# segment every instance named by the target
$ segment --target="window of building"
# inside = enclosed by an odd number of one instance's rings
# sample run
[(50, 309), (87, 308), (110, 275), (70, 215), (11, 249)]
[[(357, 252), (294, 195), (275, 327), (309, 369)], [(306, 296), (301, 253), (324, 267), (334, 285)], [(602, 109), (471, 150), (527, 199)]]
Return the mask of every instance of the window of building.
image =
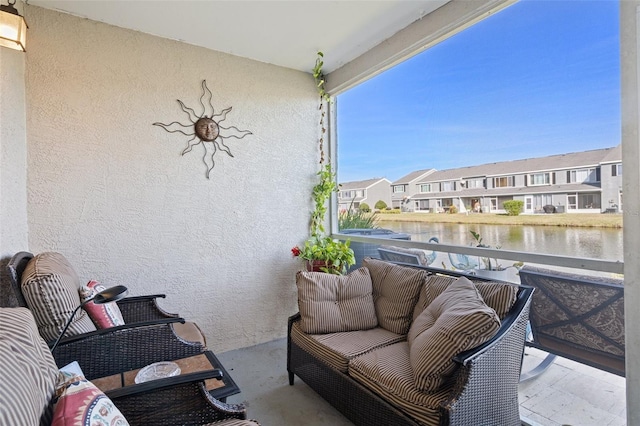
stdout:
[(622, 176), (622, 164), (613, 164), (612, 167), (611, 172), (612, 176)]
[(470, 179), (466, 180), (466, 188), (484, 188), (485, 186), (485, 180), (482, 178), (477, 178), (473, 179)]
[(448, 191), (452, 191), (455, 189), (453, 181), (449, 181), (445, 182), (441, 182), (440, 185), (441, 188), (440, 188), (442, 192)]
[(533, 186), (536, 185), (547, 185), (551, 184), (550, 173), (546, 172), (547, 173), (541, 173), (529, 174), (529, 185)]
[(403, 185), (394, 185), (393, 188), (393, 192), (396, 193), (404, 193), (405, 191), (405, 186)]
[(600, 181), (600, 170), (599, 166), (594, 168), (587, 168), (567, 171), (567, 181), (570, 183), (594, 183)]
[(497, 177), (493, 178), (493, 185), (495, 188), (502, 187), (511, 187), (515, 186), (515, 180), (514, 176), (505, 176), (501, 177)]
[(420, 192), (423, 193), (427, 193), (432, 192), (431, 185), (432, 184), (420, 184)]

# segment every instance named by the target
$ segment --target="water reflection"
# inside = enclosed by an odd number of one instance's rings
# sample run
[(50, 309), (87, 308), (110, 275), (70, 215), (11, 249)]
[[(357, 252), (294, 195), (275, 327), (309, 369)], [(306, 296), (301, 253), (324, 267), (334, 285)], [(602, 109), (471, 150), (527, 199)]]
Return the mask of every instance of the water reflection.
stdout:
[(618, 261), (623, 261), (623, 229), (583, 228), (575, 228), (548, 226), (524, 226), (435, 223), (403, 222), (388, 222), (380, 221), (380, 227), (410, 234), (414, 241), (427, 242), (429, 238), (435, 236), (444, 244), (468, 245), (475, 242), (470, 231), (478, 232), (482, 236), (484, 244), (508, 250), (570, 256)]

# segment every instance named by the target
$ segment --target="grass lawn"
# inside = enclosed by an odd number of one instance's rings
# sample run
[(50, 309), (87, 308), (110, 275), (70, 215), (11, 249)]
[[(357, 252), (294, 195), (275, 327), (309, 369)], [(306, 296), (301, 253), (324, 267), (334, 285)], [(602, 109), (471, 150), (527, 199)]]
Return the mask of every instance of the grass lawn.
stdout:
[(592, 227), (623, 228), (623, 214), (583, 214), (579, 213), (567, 214), (534, 214), (514, 216), (508, 216), (504, 214), (476, 213), (471, 214), (423, 213), (404, 213), (398, 214), (378, 213), (376, 216), (378, 221), (391, 222), (409, 222), (478, 224), (501, 225), (525, 225), (548, 226), (581, 227)]

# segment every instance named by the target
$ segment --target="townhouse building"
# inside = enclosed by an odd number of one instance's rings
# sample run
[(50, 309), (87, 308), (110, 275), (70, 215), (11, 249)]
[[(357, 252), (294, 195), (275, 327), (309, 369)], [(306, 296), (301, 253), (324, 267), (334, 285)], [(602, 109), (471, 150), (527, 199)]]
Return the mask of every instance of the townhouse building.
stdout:
[(391, 190), (394, 207), (399, 207), (404, 211), (427, 212), (447, 212), (453, 205), (459, 211), (504, 213), (504, 201), (519, 200), (524, 201), (524, 213), (534, 213), (548, 211), (573, 213), (586, 212), (622, 212), (622, 160), (621, 145), (616, 147), (526, 159), (493, 163), (438, 171), (434, 170), (413, 172), (391, 184)]
[(338, 205), (339, 211), (347, 210), (350, 208), (357, 209), (362, 203), (366, 203), (372, 209), (379, 200), (384, 201), (387, 205), (391, 205), (391, 197), (389, 189), (392, 183), (386, 178), (375, 178), (366, 180), (340, 183), (340, 190), (338, 193)]

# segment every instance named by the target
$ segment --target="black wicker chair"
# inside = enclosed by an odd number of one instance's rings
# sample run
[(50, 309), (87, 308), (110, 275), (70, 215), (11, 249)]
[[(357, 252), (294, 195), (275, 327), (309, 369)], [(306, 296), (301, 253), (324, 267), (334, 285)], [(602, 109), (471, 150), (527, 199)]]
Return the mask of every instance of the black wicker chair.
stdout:
[[(53, 354), (58, 366), (62, 366), (72, 361), (81, 359), (90, 352), (95, 350), (108, 354), (119, 351), (130, 351), (134, 357), (137, 352), (147, 351), (150, 345), (163, 345), (167, 340), (183, 342), (189, 349), (187, 357), (195, 353), (202, 353), (205, 349), (204, 338), (200, 341), (192, 341), (181, 338), (176, 332), (175, 327), (186, 323), (184, 319), (175, 314), (169, 313), (158, 306), (157, 299), (166, 297), (164, 294), (128, 297), (116, 302), (122, 314), (125, 325), (98, 330), (78, 335), (63, 338)], [(30, 252), (19, 252), (12, 257), (8, 264), (12, 289), (19, 306), (29, 308), (22, 293), (20, 284), (22, 275), (29, 261), (35, 256)], [(145, 347), (141, 348), (132, 344), (137, 339), (148, 339)], [(110, 342), (95, 346), (89, 345), (88, 342)], [(108, 356), (107, 360), (113, 364), (113, 359), (119, 359)], [(165, 356), (170, 356), (170, 352), (165, 352)], [(50, 346), (54, 342), (48, 342)]]
[[(167, 297), (163, 294), (157, 294), (153, 295), (139, 296), (125, 298), (117, 302), (125, 323), (130, 324), (140, 322), (178, 318), (179, 315), (167, 312), (158, 306), (157, 299)], [(15, 254), (8, 263), (8, 267), (11, 279), (11, 285), (19, 306), (29, 308), (22, 293), (20, 284), (22, 275), (28, 263), (35, 256), (31, 253), (22, 251)]]

